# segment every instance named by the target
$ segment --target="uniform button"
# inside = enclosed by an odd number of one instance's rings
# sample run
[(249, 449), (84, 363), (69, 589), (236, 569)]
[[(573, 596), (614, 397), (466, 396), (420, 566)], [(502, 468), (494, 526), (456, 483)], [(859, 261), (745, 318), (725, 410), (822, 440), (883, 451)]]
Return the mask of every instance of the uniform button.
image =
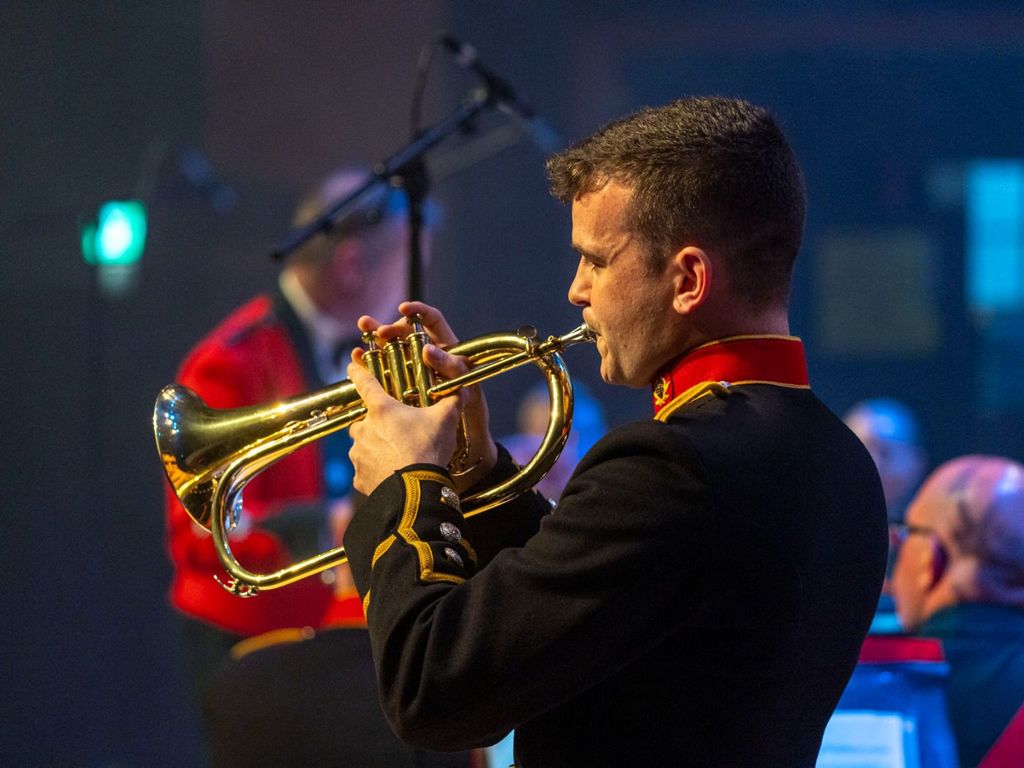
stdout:
[(455, 543), (460, 542), (462, 538), (461, 530), (455, 525), (449, 522), (442, 522), (439, 527), (441, 535), (448, 541)]
[(451, 488), (447, 486), (442, 486), (441, 491), (441, 498), (443, 502), (457, 511), (461, 511), (460, 501), (457, 493)]
[(445, 557), (450, 561), (461, 567), (465, 566), (462, 558), (457, 551), (450, 547), (446, 547), (444, 550)]

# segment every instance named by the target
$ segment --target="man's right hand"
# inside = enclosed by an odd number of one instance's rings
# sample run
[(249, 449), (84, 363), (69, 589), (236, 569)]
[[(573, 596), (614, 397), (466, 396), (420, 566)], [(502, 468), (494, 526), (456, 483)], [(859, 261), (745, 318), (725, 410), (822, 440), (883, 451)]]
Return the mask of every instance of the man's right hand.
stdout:
[[(442, 377), (448, 379), (453, 378), (469, 370), (469, 364), (465, 358), (449, 354), (444, 348), (453, 346), (459, 342), (440, 310), (422, 302), (414, 301), (401, 303), (398, 308), (403, 318), (393, 323), (383, 324), (368, 316), (361, 317), (358, 324), (361, 331), (375, 331), (383, 343), (407, 334), (412, 330), (407, 318), (417, 315), (431, 342), (424, 350), (424, 362)], [(489, 429), (489, 418), (486, 400), (479, 386), (462, 388), (460, 396), (464, 406), (463, 413), (470, 453), (464, 463), (473, 467), (471, 471), (454, 478), (457, 488), (461, 492), (469, 488), (489, 473), (497, 461), (497, 449)]]

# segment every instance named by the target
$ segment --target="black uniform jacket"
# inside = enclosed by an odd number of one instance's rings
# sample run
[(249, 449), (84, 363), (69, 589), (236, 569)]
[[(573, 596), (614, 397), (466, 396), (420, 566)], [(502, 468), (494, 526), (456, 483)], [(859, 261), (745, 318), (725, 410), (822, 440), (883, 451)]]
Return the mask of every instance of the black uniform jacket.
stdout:
[(348, 528), (345, 543), (367, 615), (384, 711), (401, 739), (427, 748), (450, 750), (490, 744), (515, 727), (517, 765), (527, 768), (573, 766), (813, 766), (823, 730), (855, 664), (879, 594), (886, 560), (885, 510), (879, 481), (870, 457), (855, 437), (808, 389), (749, 384), (702, 397), (674, 412), (667, 422), (637, 422), (612, 431), (583, 458), (553, 512), (535, 492), (479, 516), (463, 519), (445, 471), (436, 466), (410, 466), (385, 481), (367, 498)]

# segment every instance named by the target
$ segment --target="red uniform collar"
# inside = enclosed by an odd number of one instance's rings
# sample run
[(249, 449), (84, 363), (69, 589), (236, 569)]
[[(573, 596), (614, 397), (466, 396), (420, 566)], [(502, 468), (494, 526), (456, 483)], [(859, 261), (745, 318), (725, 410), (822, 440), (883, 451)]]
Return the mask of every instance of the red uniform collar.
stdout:
[(661, 371), (653, 383), (653, 396), (655, 419), (664, 420), (678, 408), (699, 396), (717, 388), (756, 383), (799, 388), (810, 388), (803, 346), (799, 338), (787, 336), (738, 336), (710, 342), (693, 349)]

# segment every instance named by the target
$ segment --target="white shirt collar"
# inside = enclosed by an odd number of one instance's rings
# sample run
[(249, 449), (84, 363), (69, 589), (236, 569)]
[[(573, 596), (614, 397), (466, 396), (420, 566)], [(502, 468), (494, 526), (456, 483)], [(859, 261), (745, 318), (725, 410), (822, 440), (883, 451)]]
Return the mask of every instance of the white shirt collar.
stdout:
[(279, 274), (279, 286), (282, 293), (308, 332), (312, 344), (314, 357), (319, 372), (324, 382), (330, 382), (344, 378), (343, 374), (347, 361), (341, 361), (341, 365), (336, 366), (333, 358), (336, 345), (343, 340), (354, 338), (355, 334), (352, 329), (348, 329), (335, 319), (321, 311), (314, 303), (293, 271), (286, 269)]

